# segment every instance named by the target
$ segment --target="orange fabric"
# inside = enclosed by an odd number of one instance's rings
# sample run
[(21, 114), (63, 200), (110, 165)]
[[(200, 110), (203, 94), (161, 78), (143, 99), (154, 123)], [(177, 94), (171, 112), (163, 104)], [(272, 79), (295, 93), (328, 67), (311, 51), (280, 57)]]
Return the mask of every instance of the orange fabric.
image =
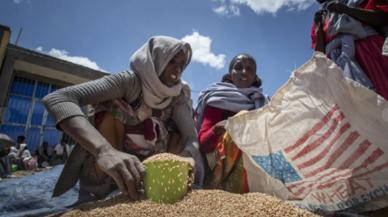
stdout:
[(225, 133), (221, 142), (218, 143), (216, 149), (216, 165), (212, 172), (212, 179), (210, 183), (210, 188), (220, 188), (224, 190), (236, 193), (245, 193), (249, 192), (249, 189), (247, 179), (247, 171), (243, 168), (243, 164), (241, 156), (242, 152), (235, 144), (232, 140), (229, 134)]

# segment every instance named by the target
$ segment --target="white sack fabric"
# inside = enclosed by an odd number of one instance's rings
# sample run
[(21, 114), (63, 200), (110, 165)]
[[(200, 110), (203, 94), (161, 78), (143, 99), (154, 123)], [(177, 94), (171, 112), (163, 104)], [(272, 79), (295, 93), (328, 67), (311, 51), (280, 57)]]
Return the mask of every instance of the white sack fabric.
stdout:
[(244, 166), (247, 171), (249, 190), (267, 193), (295, 203), (300, 206), (316, 211), (336, 211), (355, 207), (363, 211), (377, 209), (388, 205), (388, 172), (388, 102), (372, 91), (351, 80), (344, 78), (341, 69), (323, 54), (317, 52), (308, 62), (294, 72), (290, 79), (272, 98), (271, 102), (261, 109), (234, 116), (228, 120), (226, 127), (228, 132), (236, 144), (243, 152)]

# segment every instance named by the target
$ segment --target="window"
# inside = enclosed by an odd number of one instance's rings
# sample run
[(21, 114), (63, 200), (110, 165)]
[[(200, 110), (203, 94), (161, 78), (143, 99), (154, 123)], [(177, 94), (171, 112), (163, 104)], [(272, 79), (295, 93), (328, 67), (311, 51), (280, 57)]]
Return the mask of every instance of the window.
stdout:
[(56, 129), (54, 120), (46, 111), (41, 101), (42, 98), (49, 93), (59, 89), (59, 87), (51, 84), (16, 76), (13, 81), (8, 96), (8, 101), (6, 105), (6, 109), (3, 115), (2, 125), (0, 127), (0, 132), (8, 135), (15, 140), (20, 135), (25, 135), (29, 150), (34, 152), (43, 141), (47, 141), (51, 147), (59, 143), (62, 136), (62, 133)]

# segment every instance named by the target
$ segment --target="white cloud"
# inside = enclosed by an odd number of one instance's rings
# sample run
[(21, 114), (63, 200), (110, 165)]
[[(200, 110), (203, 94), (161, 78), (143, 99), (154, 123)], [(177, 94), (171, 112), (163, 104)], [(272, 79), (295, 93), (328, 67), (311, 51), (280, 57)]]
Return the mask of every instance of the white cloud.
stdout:
[(14, 0), (12, 1), (16, 4), (19, 4), (23, 1), (21, 0)]
[(227, 7), (224, 5), (220, 5), (220, 6), (216, 8), (212, 8), (214, 9), (212, 10), (218, 14), (225, 15), (227, 14)]
[(182, 38), (183, 41), (187, 42), (191, 45), (193, 52), (192, 60), (201, 63), (205, 65), (208, 65), (214, 68), (219, 69), (223, 68), (225, 65), (225, 57), (227, 57), (223, 54), (221, 54), (215, 55), (215, 54), (211, 52), (211, 45), (212, 41), (210, 37), (200, 35), (198, 32), (194, 32), (190, 35), (187, 35)]
[(213, 8), (213, 11), (217, 13), (217, 14), (229, 16), (239, 16), (240, 14), (240, 8), (235, 5), (231, 5), (221, 4), (219, 7), (215, 8)]
[(77, 64), (93, 69), (103, 71), (105, 71), (95, 62), (86, 57), (78, 56), (70, 56), (66, 50), (61, 50), (53, 48), (49, 51), (48, 52), (43, 50), (44, 49), (40, 46), (35, 49), (35, 50), (42, 53), (45, 53), (51, 56), (61, 59)]
[(239, 7), (234, 5), (230, 5), (229, 8), (229, 10), (232, 15), (239, 16), (240, 15), (240, 11)]
[[(304, 10), (311, 6), (316, 0), (212, 0), (218, 2), (219, 6), (212, 10), (219, 14), (226, 15), (237, 15), (232, 13), (234, 11), (238, 11), (238, 16), (240, 13), (239, 6), (247, 6), (251, 9), (257, 14), (270, 13), (275, 14), (279, 9), (284, 8), (289, 11), (298, 10)], [(235, 9), (230, 9), (233, 8)]]
[(43, 53), (43, 47), (40, 46), (35, 49), (35, 50), (39, 52)]

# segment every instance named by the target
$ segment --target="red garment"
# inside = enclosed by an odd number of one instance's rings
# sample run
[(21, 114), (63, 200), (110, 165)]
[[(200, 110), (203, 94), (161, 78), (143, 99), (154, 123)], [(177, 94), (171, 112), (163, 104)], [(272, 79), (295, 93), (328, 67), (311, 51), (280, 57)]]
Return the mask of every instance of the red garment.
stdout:
[(237, 113), (210, 106), (206, 106), (203, 112), (203, 116), (199, 134), (200, 152), (205, 153), (216, 152), (216, 165), (212, 171), (209, 186), (211, 188), (218, 188), (235, 193), (245, 193), (249, 192), (247, 173), (243, 165), (243, 161), (241, 157), (241, 150), (235, 145), (230, 136), (225, 133), (218, 135), (214, 134), (214, 127), (217, 123), (226, 119), (236, 114)]
[[(388, 57), (382, 55), (382, 49), (384, 42), (384, 38), (379, 35), (375, 35), (364, 39), (357, 40), (355, 44), (356, 46), (356, 53), (355, 55), (358, 62), (368, 76), (372, 82), (377, 93), (384, 97), (388, 101)], [(362, 8), (372, 10), (380, 10), (388, 13), (388, 5), (380, 0), (369, 0), (359, 6)]]
[[(325, 44), (329, 43), (329, 42), (335, 38), (335, 35), (332, 35), (328, 34), (329, 24), (328, 20), (326, 19), (324, 22), (323, 30), (325, 35)], [(312, 43), (311, 47), (314, 49), (315, 49), (317, 41), (316, 26), (314, 22), (311, 29), (311, 37)]]
[[(153, 147), (149, 147), (152, 145), (156, 145), (156, 140), (160, 137), (161, 133), (161, 129), (160, 129), (159, 125), (155, 124), (151, 118), (149, 118), (138, 124), (133, 126), (129, 125), (125, 125), (124, 140), (123, 147), (115, 147), (118, 148), (123, 148), (123, 150), (131, 154), (135, 154), (137, 157), (142, 158), (147, 157), (151, 154), (153, 154), (155, 150), (152, 150)], [(94, 127), (99, 128), (107, 113), (106, 111), (95, 113), (94, 118)], [(131, 139), (131, 136), (136, 136), (134, 135), (140, 136), (136, 142)], [(142, 135), (145, 139), (140, 139)]]
[(208, 153), (214, 151), (217, 145), (221, 140), (223, 135), (216, 135), (214, 132), (214, 128), (215, 124), (228, 118), (232, 116), (236, 113), (230, 111), (217, 108), (209, 106), (206, 106), (203, 112), (203, 116), (201, 125), (198, 136), (199, 141), (200, 145), (200, 151), (203, 153)]
[(384, 38), (379, 35), (375, 35), (364, 39), (358, 40), (355, 42), (356, 48), (355, 57), (362, 68), (372, 82), (377, 93), (378, 93), (382, 96), (388, 101), (388, 57), (383, 55), (382, 54), (382, 47), (384, 43)]
[[(388, 57), (382, 55), (382, 47), (384, 42), (384, 38), (379, 35), (376, 35), (355, 41), (355, 48), (356, 46), (355, 55), (356, 59), (362, 68), (373, 84), (376, 92), (388, 100)], [(379, 10), (383, 11), (388, 12), (388, 6), (383, 1), (379, 0), (368, 0), (357, 7), (372, 10)], [(312, 47), (315, 48), (316, 42), (316, 37), (315, 26), (314, 24), (311, 35), (312, 41)], [(333, 38), (326, 38), (326, 43)], [(325, 35), (327, 32), (327, 28), (324, 28)]]
[(368, 0), (370, 1), (366, 1), (359, 6), (362, 8), (372, 10), (378, 10), (388, 12), (388, 5), (382, 0)]

